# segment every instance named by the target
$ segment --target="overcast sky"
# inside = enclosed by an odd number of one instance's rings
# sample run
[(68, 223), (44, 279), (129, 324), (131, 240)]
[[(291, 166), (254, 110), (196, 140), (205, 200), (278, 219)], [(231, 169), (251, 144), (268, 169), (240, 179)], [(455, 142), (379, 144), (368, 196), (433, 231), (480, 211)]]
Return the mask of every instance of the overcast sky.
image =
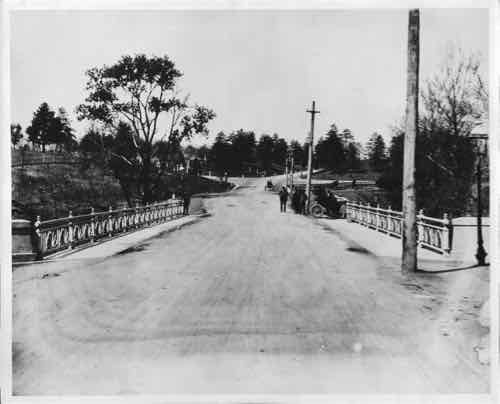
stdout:
[[(404, 113), (406, 89), (407, 10), (324, 10), (319, 11), (17, 11), (12, 13), (11, 34), (12, 121), (27, 127), (36, 108), (45, 100), (54, 109), (64, 106), (80, 136), (89, 123), (76, 122), (75, 107), (85, 99), (85, 71), (91, 67), (114, 63), (121, 55), (140, 53), (160, 55), (167, 54), (184, 74), (179, 86), (191, 95), (191, 99), (214, 109), (218, 117), (210, 124), (211, 140), (219, 130), (228, 132), (242, 128), (261, 133), (276, 133), (288, 139), (304, 140), (310, 120), (305, 111), (314, 99), (321, 113), (317, 116), (316, 135), (322, 135), (333, 122), (341, 129), (350, 128), (357, 139), (364, 143), (375, 130), (389, 139), (389, 127), (402, 119)], [(482, 54), (483, 72), (488, 72), (488, 13), (486, 9), (423, 9), (421, 13), (421, 82), (435, 72), (443, 60), (447, 47), (454, 43), (465, 51)]]

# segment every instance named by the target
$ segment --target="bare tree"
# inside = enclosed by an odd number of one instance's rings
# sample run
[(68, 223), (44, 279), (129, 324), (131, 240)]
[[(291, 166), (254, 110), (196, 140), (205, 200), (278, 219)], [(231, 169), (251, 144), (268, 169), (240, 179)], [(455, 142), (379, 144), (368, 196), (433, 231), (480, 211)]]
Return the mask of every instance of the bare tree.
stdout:
[(421, 124), (428, 129), (444, 128), (456, 135), (467, 135), (478, 120), (487, 118), (488, 110), (488, 90), (480, 72), (480, 58), (475, 54), (467, 55), (460, 49), (451, 46), (439, 71), (431, 78), (426, 81), (426, 85), (421, 93), (424, 109)]

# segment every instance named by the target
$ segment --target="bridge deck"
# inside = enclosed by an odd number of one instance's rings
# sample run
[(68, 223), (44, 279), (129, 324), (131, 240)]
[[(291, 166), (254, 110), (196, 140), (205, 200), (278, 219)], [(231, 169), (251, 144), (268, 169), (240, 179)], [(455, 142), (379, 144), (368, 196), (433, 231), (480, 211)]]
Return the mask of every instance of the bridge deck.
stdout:
[(18, 394), (216, 393), (391, 393), (488, 392), (489, 367), (481, 364), (474, 349), (480, 346), (483, 333), (477, 325), (480, 308), (488, 293), (488, 268), (439, 274), (401, 275), (397, 258), (380, 257), (359, 244), (353, 244), (340, 225), (325, 228), (324, 223), (291, 213), (280, 213), (277, 195), (263, 191), (265, 179), (249, 180), (234, 192), (204, 200), (210, 216), (176, 232), (163, 234), (123, 253), (102, 259), (71, 260), (40, 264), (30, 278), (25, 275), (36, 266), (18, 268), (13, 274), (14, 348), (13, 389)]

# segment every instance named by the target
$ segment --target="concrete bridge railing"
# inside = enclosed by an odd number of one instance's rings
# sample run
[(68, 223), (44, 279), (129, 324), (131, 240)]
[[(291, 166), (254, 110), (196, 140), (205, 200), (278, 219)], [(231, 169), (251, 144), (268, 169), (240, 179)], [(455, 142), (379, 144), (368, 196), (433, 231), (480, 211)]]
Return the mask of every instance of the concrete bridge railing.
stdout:
[[(137, 230), (141, 228), (169, 221), (183, 214), (183, 201), (174, 199), (165, 202), (114, 210), (110, 207), (108, 211), (96, 212), (92, 209), (89, 214), (73, 216), (70, 210), (68, 217), (42, 221), (39, 216), (34, 224), (27, 221), (13, 221), (13, 261), (39, 259), (66, 250), (70, 250), (78, 246), (91, 243), (117, 235)], [(31, 255), (26, 250), (26, 246), (31, 243), (32, 247)], [(22, 246), (25, 251), (16, 251), (16, 246)]]
[[(403, 212), (380, 208), (379, 206), (374, 207), (368, 204), (347, 202), (346, 207), (346, 216), (349, 221), (355, 222), (375, 230), (400, 238), (402, 237), (403, 223)], [(423, 247), (445, 255), (449, 255), (452, 249), (453, 235), (453, 225), (451, 220), (446, 213), (442, 219), (430, 217), (423, 214), (422, 209), (417, 216), (417, 230), (418, 244)]]

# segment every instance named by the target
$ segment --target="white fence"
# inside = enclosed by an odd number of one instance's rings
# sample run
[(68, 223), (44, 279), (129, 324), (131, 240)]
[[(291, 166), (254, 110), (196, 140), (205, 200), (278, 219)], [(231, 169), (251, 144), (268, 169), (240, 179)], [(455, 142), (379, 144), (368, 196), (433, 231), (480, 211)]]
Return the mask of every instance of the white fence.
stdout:
[(110, 207), (109, 211), (97, 212), (93, 210), (88, 214), (73, 216), (70, 210), (68, 217), (42, 221), (39, 216), (34, 224), (37, 241), (38, 253), (40, 257), (52, 254), (65, 249), (71, 249), (79, 245), (90, 243), (100, 239), (111, 237), (118, 234), (132, 231), (140, 228), (163, 223), (183, 214), (183, 200), (170, 200), (169, 201), (148, 205), (114, 210)]
[[(346, 207), (346, 216), (349, 221), (355, 222), (373, 229), (399, 238), (402, 237), (403, 225), (403, 216), (402, 212), (376, 207), (366, 204), (347, 202)], [(421, 209), (417, 217), (417, 232), (418, 244), (423, 247), (448, 256), (452, 250), (453, 228), (452, 222), (446, 213), (442, 219), (425, 216)]]

